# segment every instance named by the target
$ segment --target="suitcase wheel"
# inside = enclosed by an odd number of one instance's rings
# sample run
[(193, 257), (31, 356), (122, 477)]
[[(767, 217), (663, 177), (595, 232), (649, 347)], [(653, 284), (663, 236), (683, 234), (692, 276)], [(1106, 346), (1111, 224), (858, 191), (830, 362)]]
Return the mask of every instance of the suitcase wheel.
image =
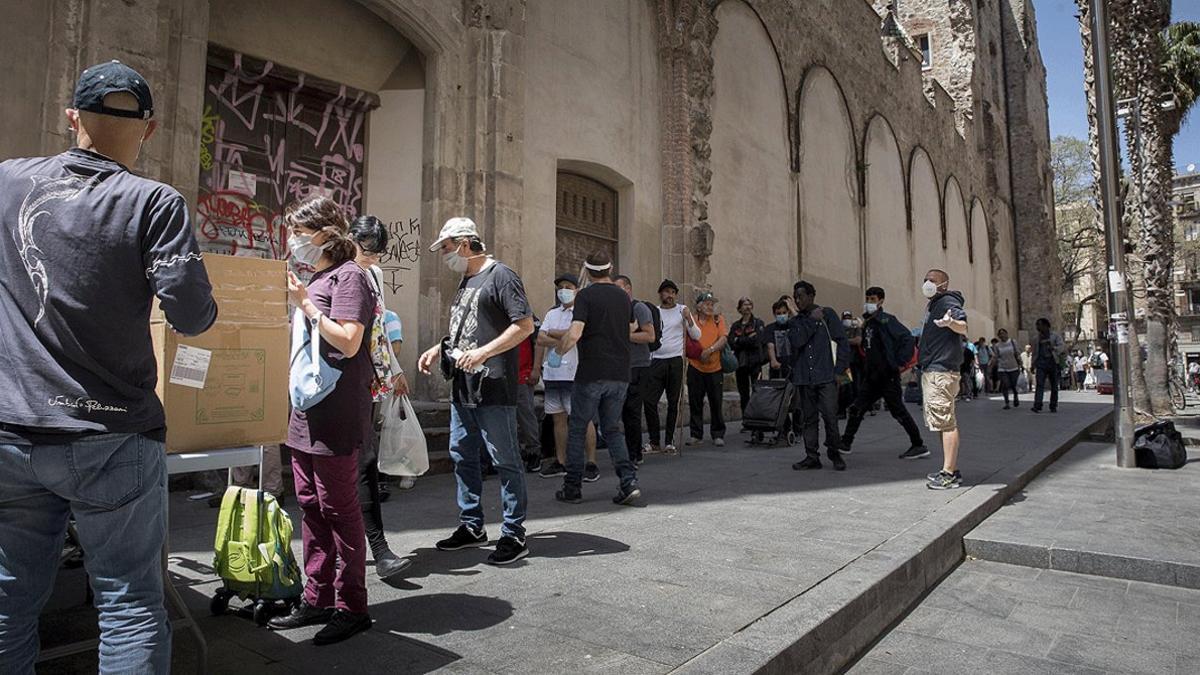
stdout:
[(786, 435), (786, 445), (790, 447), (795, 444), (796, 439), (794, 431), (788, 431)]
[(210, 602), (210, 611), (212, 615), (217, 616), (223, 615), (228, 608), (230, 596), (225, 590), (218, 590)]

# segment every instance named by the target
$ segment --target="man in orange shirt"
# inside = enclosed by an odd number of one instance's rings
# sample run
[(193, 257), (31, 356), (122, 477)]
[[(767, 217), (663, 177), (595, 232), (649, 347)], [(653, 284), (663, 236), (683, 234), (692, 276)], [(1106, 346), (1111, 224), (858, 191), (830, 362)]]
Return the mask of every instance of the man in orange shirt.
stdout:
[(703, 409), (706, 397), (709, 404), (711, 421), (710, 430), (714, 445), (718, 447), (724, 446), (725, 425), (722, 412), (723, 386), (723, 375), (720, 356), (727, 341), (728, 328), (723, 318), (715, 312), (715, 297), (710, 291), (702, 291), (697, 295), (695, 321), (701, 332), (698, 342), (701, 349), (698, 358), (692, 358), (692, 354), (688, 354), (687, 382), (689, 401), (689, 415), (690, 437), (686, 444), (690, 446), (698, 445), (703, 440)]

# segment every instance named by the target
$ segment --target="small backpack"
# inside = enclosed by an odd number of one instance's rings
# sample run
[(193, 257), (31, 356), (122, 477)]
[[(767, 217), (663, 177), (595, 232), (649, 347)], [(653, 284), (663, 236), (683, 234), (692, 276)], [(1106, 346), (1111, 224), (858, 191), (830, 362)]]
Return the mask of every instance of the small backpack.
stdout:
[(662, 344), (663, 324), (661, 313), (658, 307), (652, 303), (647, 301), (641, 301), (650, 311), (655, 332), (655, 340), (647, 344), (649, 351), (654, 352), (661, 348)]
[(272, 495), (264, 491), (230, 486), (226, 491), (222, 500), (214, 542), (215, 557), (213, 566), (227, 588), (242, 597), (252, 596), (256, 598), (272, 600), (286, 600), (299, 597), (303, 588), (301, 574), (290, 545), (293, 528), (291, 519)]

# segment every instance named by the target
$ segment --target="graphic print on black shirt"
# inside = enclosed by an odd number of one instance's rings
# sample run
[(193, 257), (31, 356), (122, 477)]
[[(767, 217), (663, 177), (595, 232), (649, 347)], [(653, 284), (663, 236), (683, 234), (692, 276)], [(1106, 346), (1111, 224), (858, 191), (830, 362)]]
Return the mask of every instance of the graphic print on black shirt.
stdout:
[[(523, 283), (514, 271), (501, 263), (493, 261), (476, 275), (463, 278), (451, 309), (449, 332), (453, 346), (465, 352), (486, 345), (501, 335), (513, 323), (532, 316)], [(483, 405), (516, 405), (517, 390), (518, 350), (514, 348), (502, 354), (494, 356), (485, 362), (487, 372), (483, 380), (478, 402)], [(456, 371), (453, 386), (455, 400), (467, 402), (466, 379), (460, 371)]]
[(894, 369), (889, 365), (886, 351), (886, 343), (883, 339), (882, 334), (883, 329), (878, 320), (867, 320), (863, 328), (863, 346), (866, 356), (866, 371), (868, 377), (877, 376), (883, 376), (889, 374)]

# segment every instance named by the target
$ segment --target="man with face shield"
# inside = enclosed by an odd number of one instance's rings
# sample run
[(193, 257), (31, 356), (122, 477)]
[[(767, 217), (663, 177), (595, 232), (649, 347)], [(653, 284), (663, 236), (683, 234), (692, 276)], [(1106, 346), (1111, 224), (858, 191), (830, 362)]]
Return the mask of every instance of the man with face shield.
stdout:
[(527, 501), (524, 469), (517, 437), (517, 401), (518, 347), (534, 330), (533, 317), (522, 280), (512, 269), (487, 255), (475, 223), (466, 217), (448, 219), (430, 250), (441, 252), (445, 265), (462, 277), (450, 311), (449, 336), (422, 354), (417, 365), (422, 373), (429, 374), (432, 366), (442, 359), (444, 374), (452, 381), (450, 452), (454, 464), (461, 524), (450, 537), (436, 543), (440, 551), (488, 545), (481, 502), (482, 480), (480, 461), (482, 452), (487, 452), (499, 474), (504, 520), (496, 550), (486, 559), (489, 564), (506, 565), (528, 555), (524, 524)]

